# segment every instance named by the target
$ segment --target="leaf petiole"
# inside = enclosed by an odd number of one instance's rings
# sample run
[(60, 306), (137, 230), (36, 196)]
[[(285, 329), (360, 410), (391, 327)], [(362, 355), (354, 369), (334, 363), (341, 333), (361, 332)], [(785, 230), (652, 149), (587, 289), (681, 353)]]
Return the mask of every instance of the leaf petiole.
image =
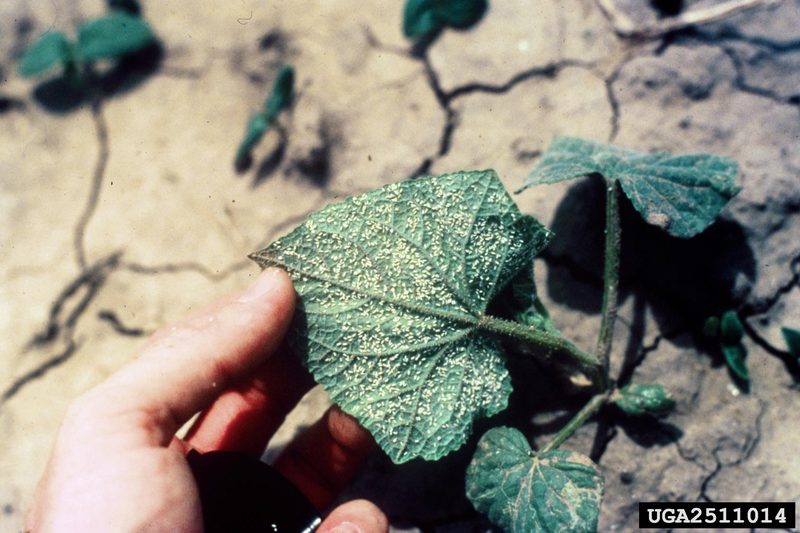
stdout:
[(570, 421), (555, 435), (553, 439), (540, 450), (537, 454), (544, 453), (557, 448), (565, 441), (592, 416), (603, 406), (607, 403), (612, 391), (607, 389), (605, 392), (596, 395), (591, 398), (578, 413), (576, 413)]
[(544, 330), (535, 328), (511, 321), (485, 315), (480, 320), (478, 326), (482, 329), (527, 343), (543, 349), (544, 353), (537, 354), (549, 360), (554, 353), (564, 355), (583, 372), (594, 380), (601, 369), (600, 363), (597, 358), (579, 348), (567, 339)]
[(607, 196), (606, 205), (605, 248), (604, 271), (604, 282), (601, 324), (596, 346), (595, 354), (602, 367), (602, 389), (610, 388), (609, 370), (609, 363), (613, 340), (614, 326), (617, 314), (621, 237), (619, 210), (619, 184), (617, 180), (607, 180), (606, 185)]

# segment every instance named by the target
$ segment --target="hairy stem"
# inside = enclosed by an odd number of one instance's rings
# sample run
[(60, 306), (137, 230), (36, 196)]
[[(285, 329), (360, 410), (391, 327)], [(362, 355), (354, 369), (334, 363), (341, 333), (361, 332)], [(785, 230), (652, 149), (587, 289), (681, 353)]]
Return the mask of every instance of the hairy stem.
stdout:
[(542, 448), (538, 453), (543, 453), (557, 448), (565, 441), (607, 402), (611, 392), (612, 391), (609, 390), (593, 396), (554, 437), (551, 441)]
[(480, 319), (479, 325), (482, 329), (521, 341), (541, 349), (536, 354), (546, 359), (550, 359), (555, 354), (565, 356), (567, 360), (595, 381), (601, 369), (599, 361), (590, 354), (585, 352), (563, 337), (556, 335), (518, 323), (490, 316), (485, 316)]
[(602, 366), (602, 384), (604, 389), (608, 389), (610, 385), (609, 372), (609, 363), (613, 340), (614, 327), (617, 316), (618, 288), (619, 281), (620, 249), (619, 185), (616, 180), (606, 180), (607, 195), (606, 206), (604, 281), (601, 324), (595, 351), (595, 357)]

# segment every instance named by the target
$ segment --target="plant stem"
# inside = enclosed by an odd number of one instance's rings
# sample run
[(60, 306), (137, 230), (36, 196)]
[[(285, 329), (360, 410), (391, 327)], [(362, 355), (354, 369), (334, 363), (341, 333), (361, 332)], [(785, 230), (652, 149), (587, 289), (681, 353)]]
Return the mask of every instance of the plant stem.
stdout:
[(614, 326), (617, 315), (618, 288), (619, 280), (620, 254), (619, 183), (615, 180), (606, 180), (606, 187), (607, 192), (606, 205), (605, 252), (604, 271), (604, 282), (601, 324), (596, 346), (595, 355), (597, 360), (602, 366), (602, 383), (603, 389), (608, 389), (611, 385), (609, 377), (609, 363), (613, 340)]
[(484, 316), (480, 319), (479, 326), (483, 329), (508, 337), (514, 338), (542, 349), (538, 354), (549, 360), (555, 352), (564, 355), (583, 372), (594, 380), (597, 376), (601, 369), (600, 362), (590, 354), (585, 352), (563, 337), (518, 323), (490, 316)]
[(554, 437), (551, 441), (542, 448), (538, 453), (543, 453), (557, 448), (565, 441), (594, 414), (606, 403), (611, 393), (610, 389), (593, 396), (584, 406)]

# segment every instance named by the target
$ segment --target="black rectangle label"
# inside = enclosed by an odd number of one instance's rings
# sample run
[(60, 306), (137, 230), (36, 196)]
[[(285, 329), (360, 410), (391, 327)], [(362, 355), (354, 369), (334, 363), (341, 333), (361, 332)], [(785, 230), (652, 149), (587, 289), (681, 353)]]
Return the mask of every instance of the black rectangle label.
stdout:
[(717, 528), (754, 528), (777, 529), (795, 528), (796, 523), (795, 502), (639, 502), (639, 528), (663, 528), (686, 529)]

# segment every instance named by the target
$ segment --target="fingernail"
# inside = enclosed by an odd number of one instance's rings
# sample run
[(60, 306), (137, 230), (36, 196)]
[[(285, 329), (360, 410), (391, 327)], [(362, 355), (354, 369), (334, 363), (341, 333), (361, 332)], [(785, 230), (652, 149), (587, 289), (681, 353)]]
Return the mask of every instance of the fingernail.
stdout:
[(238, 298), (238, 302), (243, 303), (248, 303), (261, 298), (273, 290), (274, 290), (277, 284), (277, 279), (280, 273), (278, 268), (272, 267), (262, 272), (252, 285)]
[(351, 522), (344, 522), (330, 530), (330, 533), (362, 533), (362, 529), (357, 525)]

